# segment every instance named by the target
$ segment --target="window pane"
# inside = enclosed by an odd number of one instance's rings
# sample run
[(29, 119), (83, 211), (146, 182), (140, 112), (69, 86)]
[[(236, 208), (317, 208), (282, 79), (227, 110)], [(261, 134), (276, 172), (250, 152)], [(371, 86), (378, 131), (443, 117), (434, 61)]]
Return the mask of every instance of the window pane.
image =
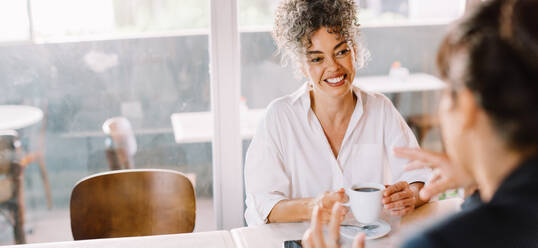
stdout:
[(268, 27), (272, 26), (273, 20), (273, 12), (279, 0), (238, 0), (239, 11), (238, 16), (238, 20), (240, 27), (254, 27), (263, 26)]
[(36, 35), (40, 39), (49, 39), (53, 38), (119, 35), (129, 35), (141, 33), (149, 33), (192, 30), (204, 30), (208, 28), (209, 18), (209, 1), (187, 0), (135, 0), (57, 0), (32, 1), (32, 9)]
[[(413, 24), (446, 23), (460, 17), (463, 13), (465, 6), (465, 0), (455, 0), (451, 1), (441, 0), (356, 0), (360, 6), (359, 14), (359, 18), (362, 25), (390, 25)], [(243, 29), (263, 26), (270, 29), (273, 23), (273, 13), (279, 1), (275, 0), (239, 0), (239, 24)]]
[(0, 0), (0, 42), (5, 41), (16, 41), (25, 40), (29, 38), (29, 25), (27, 11), (27, 2), (22, 0)]
[[(41, 35), (82, 35), (121, 30), (147, 31), (177, 29), (179, 33), (172, 35), (153, 35), (149, 37), (134, 36), (127, 39), (113, 39), (55, 43), (0, 46), (0, 105), (30, 105), (41, 109), (45, 115), (43, 121), (19, 129), (25, 150), (32, 151), (41, 149), (39, 143), (42, 137), (45, 141), (45, 160), (52, 191), (54, 209), (48, 211), (38, 164), (30, 164), (25, 173), (25, 186), (27, 226), (33, 231), (27, 235), (29, 242), (72, 240), (69, 218), (69, 198), (75, 183), (86, 176), (110, 170), (106, 149), (111, 143), (101, 127), (107, 119), (120, 116), (127, 118), (132, 125), (137, 145), (136, 152), (133, 157), (135, 168), (155, 168), (170, 169), (186, 173), (194, 179), (197, 202), (197, 214), (195, 231), (216, 230), (213, 207), (212, 172), (212, 121), (209, 74), (208, 34), (185, 32), (183, 27), (206, 27), (208, 20), (207, 5), (205, 1), (123, 1), (79, 1), (37, 0), (32, 2), (35, 8), (35, 20), (39, 20)], [(191, 21), (177, 24), (175, 20), (157, 19), (165, 15), (172, 16), (173, 11), (194, 12), (191, 8), (197, 8), (198, 12), (189, 17)], [(0, 244), (13, 244), (11, 228), (4, 218), (0, 218)], [(118, 25), (118, 13), (135, 13), (140, 13)], [(41, 15), (39, 10), (50, 11), (48, 15)], [(174, 4), (175, 10), (167, 10), (171, 5), (164, 4)], [(41, 132), (42, 127), (46, 128), (45, 134)]]
[(359, 14), (361, 23), (365, 25), (384, 25), (407, 24), (448, 23), (462, 15), (465, 7), (465, 0), (455, 0), (451, 1), (441, 0), (361, 0), (359, 3), (360, 9)]

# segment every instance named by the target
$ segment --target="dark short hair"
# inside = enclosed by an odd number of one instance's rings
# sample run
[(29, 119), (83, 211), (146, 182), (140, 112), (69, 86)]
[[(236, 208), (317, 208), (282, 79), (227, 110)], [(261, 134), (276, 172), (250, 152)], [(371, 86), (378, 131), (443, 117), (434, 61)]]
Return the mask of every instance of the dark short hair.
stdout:
[(465, 87), (473, 92), (478, 103), (492, 120), (498, 132), (506, 141), (509, 146), (514, 149), (531, 151), (535, 154), (538, 149), (538, 0), (492, 0), (485, 3), (474, 12), (464, 18), (452, 28), (444, 39), (438, 52), (437, 63), (440, 75), (443, 79), (450, 82), (452, 89), (456, 90), (460, 87)]

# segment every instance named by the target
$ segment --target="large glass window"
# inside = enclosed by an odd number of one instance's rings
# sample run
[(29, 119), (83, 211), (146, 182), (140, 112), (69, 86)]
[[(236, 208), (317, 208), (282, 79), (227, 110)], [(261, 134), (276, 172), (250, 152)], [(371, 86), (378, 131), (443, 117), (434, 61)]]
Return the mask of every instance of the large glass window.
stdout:
[[(176, 170), (188, 174), (194, 182), (197, 199), (197, 214), (195, 231), (216, 230), (213, 207), (212, 150), (213, 119), (211, 111), (208, 44), (209, 1), (185, 0), (95, 0), (43, 0), (31, 1), (30, 12), (23, 0), (2, 0), (0, 5), (0, 105), (29, 105), (40, 109), (44, 114), (41, 122), (18, 129), (25, 151), (44, 150), (46, 167), (52, 191), (53, 209), (48, 209), (38, 164), (30, 164), (25, 172), (26, 213), (28, 242), (72, 240), (69, 221), (69, 198), (74, 185), (81, 179), (92, 174), (110, 170), (106, 154), (107, 136), (101, 128), (107, 119), (120, 116), (130, 120), (138, 148), (133, 156), (135, 168), (160, 168)], [(11, 244), (13, 240), (11, 228), (6, 219), (0, 216), (0, 244)], [(29, 39), (28, 13), (32, 13), (34, 43), (1, 43), (5, 41)], [(45, 140), (43, 148), (38, 144), (41, 139)]]

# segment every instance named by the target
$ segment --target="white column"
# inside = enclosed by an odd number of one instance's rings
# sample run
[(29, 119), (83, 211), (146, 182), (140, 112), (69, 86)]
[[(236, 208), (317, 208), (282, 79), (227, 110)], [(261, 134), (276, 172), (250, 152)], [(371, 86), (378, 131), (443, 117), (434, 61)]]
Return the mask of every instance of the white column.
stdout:
[(218, 229), (229, 229), (243, 226), (243, 193), (242, 148), (240, 132), (239, 104), (240, 100), (240, 62), (239, 39), (237, 20), (237, 0), (210, 0), (211, 11), (210, 34), (210, 68), (212, 109), (214, 116), (213, 161), (213, 178), (214, 206)]

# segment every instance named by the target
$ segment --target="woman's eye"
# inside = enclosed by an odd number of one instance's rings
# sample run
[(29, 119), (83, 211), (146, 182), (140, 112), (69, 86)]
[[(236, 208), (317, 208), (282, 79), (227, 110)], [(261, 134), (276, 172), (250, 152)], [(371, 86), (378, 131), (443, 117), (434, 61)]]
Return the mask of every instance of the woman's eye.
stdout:
[(315, 57), (317, 58), (313, 58), (309, 61), (312, 63), (316, 63), (321, 61), (323, 59), (319, 57)]
[(337, 56), (344, 56), (348, 54), (349, 53), (349, 49), (343, 49), (345, 50), (338, 51), (336, 55)]

